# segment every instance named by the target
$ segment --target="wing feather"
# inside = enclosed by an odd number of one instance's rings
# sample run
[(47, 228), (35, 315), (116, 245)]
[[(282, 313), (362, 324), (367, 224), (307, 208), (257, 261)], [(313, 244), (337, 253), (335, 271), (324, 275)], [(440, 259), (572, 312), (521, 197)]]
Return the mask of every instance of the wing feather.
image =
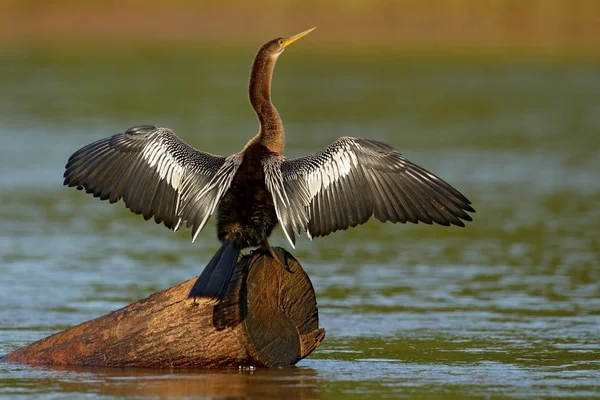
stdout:
[(364, 223), (372, 217), (381, 221), (419, 223), (465, 226), (463, 221), (472, 221), (470, 213), (475, 212), (467, 198), (443, 180), (406, 159), (393, 147), (377, 141), (359, 138), (342, 137), (326, 148), (306, 157), (291, 159), (275, 156), (264, 164), (267, 186), (274, 198), (276, 210), (282, 226), (290, 242), (294, 243), (296, 234), (306, 230), (309, 237), (324, 236), (336, 231)]
[(90, 193), (99, 198), (113, 203), (121, 199), (132, 212), (140, 214), (147, 220), (151, 218), (174, 230), (178, 229), (182, 221), (186, 221), (187, 226), (192, 228), (193, 240), (197, 236), (216, 207), (222, 196), (227, 190), (241, 162), (241, 155), (237, 154), (227, 157), (218, 156), (196, 150), (182, 141), (169, 129), (146, 125), (133, 127), (122, 133), (102, 139), (83, 147), (71, 156), (65, 168), (64, 184)]

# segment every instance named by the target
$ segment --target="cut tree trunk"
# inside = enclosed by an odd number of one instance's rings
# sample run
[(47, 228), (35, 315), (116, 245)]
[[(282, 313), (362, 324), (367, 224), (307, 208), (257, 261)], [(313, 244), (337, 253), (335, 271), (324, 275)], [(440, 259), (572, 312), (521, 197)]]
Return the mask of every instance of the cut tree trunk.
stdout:
[(287, 261), (288, 271), (267, 253), (260, 251), (244, 256), (239, 260), (224, 300), (216, 305), (201, 305), (188, 302), (187, 295), (196, 278), (184, 282), (103, 316), (58, 333), (1, 357), (6, 361), (36, 365), (69, 365), (123, 367), (193, 367), (290, 366), (310, 354), (322, 341), (326, 332), (318, 327), (318, 312), (314, 290), (308, 276), (297, 261), (284, 249), (274, 248)]

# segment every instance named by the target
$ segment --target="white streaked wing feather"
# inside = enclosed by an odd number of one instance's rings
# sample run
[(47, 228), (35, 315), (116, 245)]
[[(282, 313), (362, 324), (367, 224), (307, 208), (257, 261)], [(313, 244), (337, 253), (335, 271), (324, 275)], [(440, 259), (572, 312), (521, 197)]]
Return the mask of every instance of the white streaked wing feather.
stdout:
[[(192, 221), (192, 241), (195, 241), (199, 233), (203, 228), (210, 217), (214, 212), (220, 200), (224, 194), (229, 188), (238, 168), (241, 164), (243, 155), (239, 153), (227, 157), (219, 169), (211, 178), (209, 182), (203, 186), (193, 182), (195, 178), (192, 178), (186, 189), (186, 197), (189, 199), (184, 206), (181, 213), (185, 217), (187, 214), (189, 217), (188, 221)], [(198, 213), (198, 204), (201, 207)], [(194, 215), (200, 216), (194, 219)]]
[[(418, 222), (464, 225), (461, 220), (470, 221), (471, 217), (465, 212), (474, 212), (466, 198), (443, 180), (407, 160), (395, 149), (381, 142), (358, 138), (342, 137), (326, 148), (310, 156), (287, 160), (282, 158), (265, 170), (269, 189), (274, 196), (277, 213), (288, 240), (293, 243), (300, 230), (306, 231), (309, 237), (320, 236), (366, 222), (375, 213), (381, 221)], [(410, 212), (410, 219), (405, 215), (405, 211)]]
[[(67, 164), (65, 174), (65, 185), (74, 186), (104, 200), (109, 199), (113, 202), (122, 198), (132, 211), (142, 214), (147, 220), (153, 216), (157, 223), (162, 222), (171, 229), (177, 230), (183, 221), (195, 227), (192, 233), (194, 239), (215, 209), (220, 199), (230, 185), (239, 163), (232, 163), (232, 156), (226, 158), (199, 151), (187, 145), (168, 129), (146, 125), (133, 127), (123, 133), (103, 139), (84, 147), (73, 154)], [(207, 208), (194, 208), (190, 204), (194, 202), (206, 202), (208, 199)], [(191, 210), (202, 211), (192, 214), (186, 211)]]
[(293, 248), (295, 248), (295, 235), (294, 230), (295, 224), (294, 220), (290, 217), (290, 212), (293, 209), (289, 201), (284, 185), (283, 178), (281, 172), (281, 165), (285, 158), (279, 155), (274, 155), (263, 160), (263, 167), (265, 174), (265, 183), (273, 198), (274, 203), (277, 216), (280, 222), (286, 237)]

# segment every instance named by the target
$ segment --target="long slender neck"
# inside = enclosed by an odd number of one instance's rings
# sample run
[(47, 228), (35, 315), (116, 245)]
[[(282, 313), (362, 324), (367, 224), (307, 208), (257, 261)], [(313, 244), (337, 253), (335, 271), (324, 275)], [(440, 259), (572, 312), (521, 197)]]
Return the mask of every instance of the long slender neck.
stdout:
[(271, 151), (279, 153), (283, 151), (285, 139), (283, 125), (280, 117), (276, 109), (271, 102), (271, 80), (277, 56), (270, 55), (261, 49), (257, 55), (252, 66), (249, 85), (249, 96), (250, 102), (259, 120), (260, 126), (258, 135), (253, 139), (264, 145)]

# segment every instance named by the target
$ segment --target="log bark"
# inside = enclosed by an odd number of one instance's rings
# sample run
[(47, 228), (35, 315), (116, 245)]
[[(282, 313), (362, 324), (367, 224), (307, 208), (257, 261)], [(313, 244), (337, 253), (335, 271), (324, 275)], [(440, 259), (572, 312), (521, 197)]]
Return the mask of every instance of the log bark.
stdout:
[(326, 332), (318, 327), (318, 311), (313, 287), (307, 275), (292, 255), (280, 248), (274, 248), (286, 261), (289, 271), (272, 259), (270, 255), (260, 251), (244, 256), (239, 260), (224, 300), (216, 305), (191, 304), (186, 298), (196, 277), (103, 316), (58, 333), (6, 355), (2, 359), (13, 362), (35, 365), (66, 365), (120, 367), (224, 367), (257, 366), (275, 367), (292, 365), (309, 355), (322, 341)]

